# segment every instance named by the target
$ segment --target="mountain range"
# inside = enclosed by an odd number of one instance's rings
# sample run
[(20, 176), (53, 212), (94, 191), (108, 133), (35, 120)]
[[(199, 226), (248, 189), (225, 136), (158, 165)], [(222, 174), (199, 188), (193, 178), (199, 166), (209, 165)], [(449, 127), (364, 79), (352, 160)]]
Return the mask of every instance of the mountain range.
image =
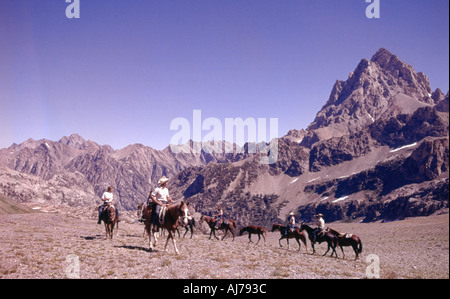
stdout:
[(56, 206), (61, 208), (88, 207), (100, 204), (100, 196), (109, 185), (115, 186), (118, 206), (122, 209), (133, 210), (146, 199), (149, 191), (163, 175), (171, 178), (169, 188), (173, 198), (186, 200), (198, 213), (211, 214), (221, 205), (226, 216), (236, 219), (240, 225), (255, 224), (267, 226), (276, 221), (283, 221), (289, 212), (293, 211), (300, 220), (311, 221), (316, 213), (321, 212), (327, 221), (358, 219), (362, 221), (389, 221), (416, 216), (424, 216), (448, 211), (449, 181), (449, 94), (444, 94), (440, 89), (432, 90), (426, 76), (385, 49), (379, 49), (370, 60), (363, 59), (345, 81), (337, 81), (332, 88), (329, 98), (307, 129), (292, 130), (278, 140), (278, 160), (272, 165), (259, 164), (260, 153), (254, 154), (234, 152), (226, 154), (194, 152), (174, 154), (169, 147), (161, 151), (139, 144), (131, 145), (119, 150), (84, 139), (76, 134), (55, 141), (31, 139), (0, 150), (0, 194), (18, 202), (39, 205)]

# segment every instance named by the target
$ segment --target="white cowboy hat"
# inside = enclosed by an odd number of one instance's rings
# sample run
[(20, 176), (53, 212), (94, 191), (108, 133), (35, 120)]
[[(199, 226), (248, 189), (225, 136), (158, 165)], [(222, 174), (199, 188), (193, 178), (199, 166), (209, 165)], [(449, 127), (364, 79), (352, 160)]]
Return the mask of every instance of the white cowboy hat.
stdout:
[(161, 185), (166, 182), (170, 180), (164, 176), (158, 181), (158, 185)]
[(323, 214), (319, 213), (318, 215), (317, 213), (317, 217), (323, 217)]
[(294, 216), (294, 212), (290, 212), (289, 216)]

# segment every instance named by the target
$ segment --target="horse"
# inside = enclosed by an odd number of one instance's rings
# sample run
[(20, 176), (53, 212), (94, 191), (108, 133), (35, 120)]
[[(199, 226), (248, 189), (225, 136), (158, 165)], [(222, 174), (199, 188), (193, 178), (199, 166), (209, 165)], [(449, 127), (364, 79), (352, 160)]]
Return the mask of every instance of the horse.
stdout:
[[(193, 227), (195, 227), (195, 219), (192, 217), (188, 217), (188, 224), (184, 226), (184, 222), (182, 218), (178, 218), (179, 224), (179, 226), (181, 226), (185, 228), (185, 232), (183, 236), (184, 239), (186, 235), (191, 230), (191, 234), (190, 239), (192, 239), (194, 230), (193, 231)], [(137, 209), (137, 213), (138, 221), (141, 221), (143, 214), (144, 216), (144, 212), (145, 206), (144, 208), (144, 203), (142, 203), (138, 205)], [(180, 233), (178, 228), (177, 226), (178, 237), (180, 237)], [(144, 231), (143, 235), (145, 236), (146, 230), (144, 227)], [(163, 229), (161, 229), (162, 233)], [(164, 233), (161, 235), (165, 235)], [(152, 209), (152, 207), (149, 208)]]
[[(222, 239), (223, 240), (226, 236), (228, 232), (229, 231), (230, 231), (233, 237), (233, 241), (234, 241), (235, 235), (233, 230), (237, 229), (236, 228), (236, 224), (234, 220), (231, 220), (227, 219), (228, 223), (226, 225), (224, 220), (218, 229), (221, 230), (225, 230), (225, 233)], [(216, 227), (215, 229), (216, 221), (213, 217), (202, 215), (200, 219), (201, 224), (204, 220), (207, 223), (211, 230), (209, 239), (211, 239), (212, 235), (218, 240), (219, 240), (215, 233)]]
[(106, 207), (105, 207), (101, 216), (101, 220), (103, 221), (105, 225), (106, 235), (106, 239), (113, 239), (113, 232), (116, 225), (118, 230), (118, 221), (115, 207), (112, 204), (108, 203)]
[[(184, 225), (183, 220), (182, 218), (179, 218), (179, 225), (185, 228), (185, 232), (183, 236), (184, 239), (186, 235), (190, 230), (191, 232), (190, 240), (191, 238), (192, 240), (194, 230), (193, 229), (194, 225), (195, 227), (195, 220), (193, 217), (189, 217), (188, 220), (187, 225)], [(180, 233), (177, 227), (178, 236), (180, 237)]]
[(341, 249), (343, 256), (345, 259), (345, 255), (343, 249), (344, 246), (351, 246), (353, 249), (355, 253), (355, 261), (358, 259), (359, 255), (362, 251), (362, 243), (360, 238), (354, 234), (343, 234), (333, 229), (329, 228), (328, 230), (333, 234), (337, 236), (338, 237), (339, 245)]
[(251, 226), (247, 226), (241, 229), (239, 233), (239, 236), (242, 236), (244, 232), (248, 232), (249, 236), (249, 243), (253, 243), (251, 239), (251, 235), (254, 234), (258, 234), (258, 243), (257, 241), (256, 246), (260, 241), (262, 236), (264, 240), (264, 243), (266, 243), (266, 234), (267, 230), (262, 227), (258, 226), (254, 226), (250, 225)]
[(287, 231), (286, 230), (287, 227), (279, 224), (273, 224), (272, 228), (272, 232), (276, 231), (274, 230), (279, 230), (281, 234), (281, 238), (279, 239), (279, 243), (280, 247), (282, 247), (281, 242), (282, 238), (287, 240), (287, 249), (289, 249), (289, 239), (295, 238), (299, 246), (299, 252), (301, 248), (300, 240), (302, 241), (305, 246), (307, 252), (308, 252), (305, 235), (298, 229), (293, 230), (295, 231), (288, 230), (287, 234), (285, 235), (283, 234)]
[[(315, 250), (314, 245), (316, 241), (320, 244), (323, 242), (327, 242), (328, 246), (327, 250), (323, 256), (325, 256), (329, 251), (331, 247), (332, 251), (331, 256), (336, 255), (336, 258), (338, 258), (337, 251), (336, 253), (336, 248), (339, 244), (338, 237), (333, 234), (332, 233), (327, 231), (323, 231), (319, 234), (315, 234), (314, 235), (314, 231), (316, 230), (304, 223), (302, 223), (300, 229), (300, 231), (306, 230), (308, 234), (311, 244), (312, 249), (313, 247), (313, 254), (315, 254)], [(314, 237), (316, 235), (315, 239)]]
[[(168, 231), (168, 235), (164, 249), (166, 252), (169, 240), (171, 239), (174, 246), (175, 252), (178, 256), (179, 251), (176, 245), (176, 241), (174, 237), (174, 233), (179, 225), (179, 218), (181, 217), (183, 225), (187, 225), (188, 221), (189, 213), (187, 204), (183, 200), (179, 203), (173, 204), (165, 206), (165, 213), (162, 208), (159, 217), (163, 222), (159, 222), (155, 225), (153, 222), (151, 210), (151, 205), (145, 209), (144, 213), (145, 225), (145, 229), (149, 237), (149, 241), (150, 251), (153, 251), (153, 247), (157, 245), (157, 238), (155, 234), (158, 228), (163, 228)], [(152, 243), (152, 234), (154, 239), (154, 243)]]

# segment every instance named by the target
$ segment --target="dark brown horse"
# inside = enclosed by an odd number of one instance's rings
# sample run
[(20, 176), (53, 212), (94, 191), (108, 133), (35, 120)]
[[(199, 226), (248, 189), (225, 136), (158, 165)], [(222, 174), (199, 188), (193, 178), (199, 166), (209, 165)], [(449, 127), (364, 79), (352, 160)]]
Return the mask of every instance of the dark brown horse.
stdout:
[[(144, 210), (145, 228), (149, 238), (150, 251), (153, 251), (153, 247), (157, 245), (157, 238), (155, 234), (159, 228), (163, 228), (168, 231), (168, 235), (165, 246), (164, 250), (167, 251), (167, 246), (170, 238), (172, 240), (176, 254), (179, 254), (179, 251), (176, 245), (176, 241), (174, 237), (174, 233), (179, 225), (179, 218), (181, 217), (183, 224), (187, 225), (189, 214), (188, 208), (187, 204), (183, 200), (180, 203), (168, 205), (165, 210), (161, 208), (161, 216), (162, 222), (157, 222), (155, 225), (152, 218), (151, 205)], [(152, 235), (155, 241), (152, 244)]]
[(249, 236), (249, 243), (253, 243), (251, 239), (251, 235), (253, 234), (257, 234), (258, 236), (258, 243), (257, 241), (256, 246), (260, 241), (262, 236), (264, 240), (264, 243), (266, 243), (266, 234), (267, 230), (262, 227), (258, 226), (254, 226), (250, 225), (251, 226), (247, 226), (241, 229), (239, 233), (239, 236), (242, 236), (244, 232), (248, 232)]
[[(233, 242), (235, 237), (234, 231), (236, 228), (236, 224), (234, 220), (231, 220), (227, 219), (227, 223), (226, 225), (224, 220), (218, 229), (221, 230), (225, 230), (225, 233), (222, 239), (223, 240), (226, 236), (228, 232), (229, 231), (230, 231), (233, 237)], [(211, 239), (212, 235), (218, 240), (219, 240), (215, 233), (216, 227), (215, 229), (216, 221), (213, 217), (202, 215), (200, 219), (201, 224), (204, 220), (207, 223), (211, 230), (209, 239)]]
[(281, 234), (281, 238), (279, 239), (279, 243), (280, 247), (282, 247), (281, 242), (282, 238), (287, 240), (287, 247), (289, 250), (289, 239), (295, 238), (299, 246), (299, 252), (301, 248), (300, 240), (302, 241), (305, 246), (307, 252), (308, 252), (305, 234), (298, 229), (292, 230), (294, 231), (288, 230), (286, 235), (285, 233), (287, 227), (279, 224), (274, 224), (272, 227), (272, 232), (276, 231), (274, 230), (279, 230)]
[[(190, 239), (192, 239), (194, 231), (193, 227), (195, 227), (196, 223), (195, 224), (195, 220), (193, 217), (189, 217), (188, 220), (187, 224), (185, 226), (183, 219), (181, 218), (179, 218), (179, 222), (180, 226), (184, 227), (185, 228), (185, 232), (183, 236), (184, 239), (186, 235), (189, 231), (191, 232), (190, 237)], [(178, 236), (180, 237), (180, 233), (177, 227)]]
[(104, 209), (104, 210), (101, 216), (101, 220), (104, 222), (105, 226), (106, 234), (106, 238), (113, 239), (113, 235), (114, 229), (117, 225), (117, 230), (118, 228), (118, 221), (116, 211), (114, 206), (110, 204), (108, 204)]
[(345, 255), (343, 249), (344, 246), (351, 246), (353, 249), (355, 253), (355, 260), (357, 260), (359, 256), (359, 255), (362, 251), (362, 244), (361, 239), (357, 236), (353, 234), (344, 234), (330, 228), (328, 230), (332, 233), (338, 237), (339, 243), (343, 256), (345, 259)]
[(315, 254), (315, 250), (314, 246), (315, 242), (318, 242), (319, 244), (323, 242), (327, 242), (328, 246), (327, 250), (323, 256), (325, 256), (329, 251), (331, 247), (332, 251), (331, 256), (336, 255), (336, 258), (338, 258), (337, 251), (336, 253), (336, 248), (339, 244), (339, 242), (337, 236), (336, 236), (330, 232), (324, 231), (321, 233), (315, 233), (316, 230), (313, 228), (304, 223), (302, 223), (300, 229), (300, 231), (306, 230), (308, 234), (309, 238), (311, 242), (311, 246), (313, 249), (313, 254)]

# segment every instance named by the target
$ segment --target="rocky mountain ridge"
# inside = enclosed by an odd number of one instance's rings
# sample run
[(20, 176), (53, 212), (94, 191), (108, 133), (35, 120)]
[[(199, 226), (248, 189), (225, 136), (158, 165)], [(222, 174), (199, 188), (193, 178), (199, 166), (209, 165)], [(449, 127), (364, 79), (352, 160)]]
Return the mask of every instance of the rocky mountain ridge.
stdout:
[[(256, 223), (268, 226), (275, 221), (283, 221), (290, 211), (294, 211), (299, 219), (312, 221), (316, 212), (322, 212), (328, 221), (359, 219), (364, 221), (393, 220), (411, 216), (425, 216), (440, 211), (448, 211), (448, 191), (449, 155), (448, 136), (449, 129), (448, 112), (448, 92), (445, 96), (440, 89), (432, 91), (427, 77), (422, 73), (416, 73), (413, 68), (385, 49), (381, 49), (369, 60), (363, 59), (346, 81), (337, 81), (326, 104), (318, 113), (312, 124), (305, 130), (292, 130), (279, 141), (279, 160), (274, 164), (263, 168), (250, 158), (239, 162), (222, 165), (209, 164), (201, 168), (184, 170), (176, 179), (175, 189), (180, 191), (177, 195), (199, 206), (201, 210), (213, 213), (218, 205), (225, 207), (225, 213), (243, 223)], [(221, 177), (221, 184), (213, 183)], [(404, 206), (395, 211), (394, 206)], [(267, 213), (262, 218), (261, 210)]]
[[(149, 191), (163, 174), (171, 178), (169, 187), (174, 198), (187, 200), (196, 211), (211, 215), (220, 204), (228, 216), (237, 220), (240, 225), (251, 223), (267, 226), (276, 221), (283, 221), (290, 211), (296, 212), (298, 218), (309, 221), (320, 210), (328, 221), (360, 218), (365, 221), (393, 220), (411, 216), (424, 216), (448, 209), (449, 147), (448, 143), (449, 121), (449, 94), (444, 95), (440, 89), (432, 91), (427, 77), (385, 49), (381, 49), (369, 60), (363, 59), (346, 81), (336, 81), (329, 98), (307, 130), (292, 130), (278, 141), (278, 160), (272, 165), (259, 164), (259, 154), (238, 153), (237, 149), (231, 154), (184, 153), (175, 155), (169, 147), (161, 151), (137, 144), (118, 150), (86, 140), (75, 134), (56, 141), (31, 139), (0, 151), (0, 193), (19, 202), (71, 207), (97, 205), (103, 191), (110, 185), (115, 186), (118, 206), (126, 210), (132, 210), (146, 199)], [(193, 149), (192, 141), (187, 147)]]
[(224, 163), (241, 159), (241, 154), (228, 154), (224, 155), (201, 153), (189, 153), (173, 154), (169, 147), (161, 151), (139, 144), (131, 145), (119, 150), (115, 150), (108, 145), (100, 145), (92, 141), (87, 141), (77, 134), (62, 138), (58, 141), (30, 139), (20, 144), (14, 144), (8, 148), (0, 150), (0, 193), (21, 202), (28, 203), (45, 203), (54, 205), (85, 206), (100, 202), (99, 198), (106, 188), (111, 185), (115, 187), (119, 206), (124, 209), (135, 209), (137, 205), (145, 200), (150, 189), (155, 187), (159, 178), (163, 176), (173, 177), (182, 170), (189, 167), (205, 165), (210, 162)]

